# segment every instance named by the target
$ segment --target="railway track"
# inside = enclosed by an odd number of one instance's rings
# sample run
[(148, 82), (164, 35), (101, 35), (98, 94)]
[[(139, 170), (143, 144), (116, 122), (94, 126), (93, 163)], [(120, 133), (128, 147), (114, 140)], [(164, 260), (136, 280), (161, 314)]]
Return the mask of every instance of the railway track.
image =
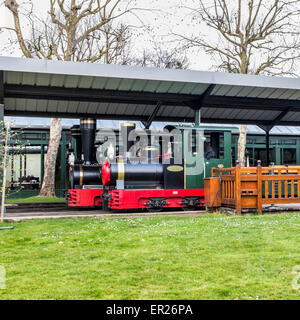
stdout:
[(153, 213), (142, 211), (144, 212), (122, 212), (114, 213), (97, 209), (68, 209), (65, 203), (31, 203), (27, 204), (11, 204), (6, 206), (5, 220), (11, 222), (24, 220), (39, 219), (52, 219), (67, 218), (90, 217), (113, 218), (135, 218), (157, 216), (163, 216), (176, 217), (180, 216), (189, 217), (193, 217), (203, 215), (206, 211), (174, 211), (152, 212)]
[[(51, 204), (50, 207), (48, 202), (47, 204), (39, 204), (38, 206), (35, 204), (24, 204), (17, 206), (9, 206), (5, 214), (4, 219), (9, 222), (16, 222), (25, 220), (46, 219), (78, 218), (97, 217), (105, 219), (113, 219), (117, 218), (121, 219), (140, 218), (144, 218), (157, 216), (162, 217), (197, 217), (202, 216), (207, 213), (203, 210), (195, 211), (175, 211), (149, 212), (122, 212), (114, 213), (97, 209), (92, 210), (80, 209), (75, 210), (73, 209), (68, 209), (64, 203)], [(281, 213), (291, 211), (300, 210), (299, 206), (296, 208), (286, 208), (277, 207), (267, 213)], [(226, 213), (233, 214), (233, 212), (228, 212)]]
[(67, 205), (63, 202), (58, 202), (56, 203), (30, 203), (10, 204), (6, 205), (6, 212), (9, 213), (25, 213), (44, 212), (55, 212), (63, 210), (67, 210)]

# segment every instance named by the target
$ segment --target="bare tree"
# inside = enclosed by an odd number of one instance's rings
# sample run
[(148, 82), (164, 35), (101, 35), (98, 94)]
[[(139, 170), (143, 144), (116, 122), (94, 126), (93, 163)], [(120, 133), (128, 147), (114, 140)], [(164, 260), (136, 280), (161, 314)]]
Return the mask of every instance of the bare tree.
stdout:
[(126, 64), (135, 65), (146, 67), (166, 68), (171, 69), (187, 69), (189, 66), (189, 62), (186, 55), (182, 52), (178, 51), (175, 49), (166, 49), (160, 45), (154, 44), (152, 50), (144, 50), (141, 57), (132, 58), (127, 59)]
[[(237, 0), (228, 1), (224, 0), (195, 0), (196, 6), (188, 8), (192, 14), (192, 20), (197, 23), (205, 30), (209, 32), (209, 36), (204, 34), (188, 35), (177, 34), (184, 43), (185, 48), (192, 47), (200, 48), (214, 58), (218, 70), (234, 73), (250, 74), (289, 75), (295, 75), (295, 60), (299, 58), (300, 10), (300, 1), (294, 0), (249, 0), (245, 1)], [(246, 128), (244, 124), (241, 128), (238, 146), (238, 159), (243, 166), (245, 162)]]
[[(5, 5), (13, 15), (14, 21), (14, 28), (5, 28), (11, 30), (15, 33), (19, 47), (26, 58), (48, 59), (70, 61), (116, 63), (120, 59), (122, 64), (124, 46), (129, 36), (129, 28), (120, 22), (120, 17), (130, 12), (134, 9), (134, 0), (49, 0), (49, 7), (48, 18), (44, 21), (34, 14), (33, 5), (26, 15), (31, 30), (31, 34), (28, 38), (23, 35), (25, 21), (21, 22), (19, 6), (16, 0), (6, 0)], [(40, 192), (40, 196), (55, 196), (54, 184), (55, 174), (54, 168), (61, 136), (61, 119), (51, 119), (50, 137), (45, 166), (45, 174), (42, 187)]]

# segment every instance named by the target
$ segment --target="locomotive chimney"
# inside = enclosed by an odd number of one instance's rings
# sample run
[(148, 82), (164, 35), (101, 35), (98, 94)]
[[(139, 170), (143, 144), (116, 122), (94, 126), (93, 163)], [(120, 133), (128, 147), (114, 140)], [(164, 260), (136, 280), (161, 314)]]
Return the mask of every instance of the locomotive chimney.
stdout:
[(73, 125), (70, 130), (71, 130), (71, 134), (74, 139), (75, 139), (76, 143), (76, 162), (80, 162), (82, 158), (82, 142), (80, 130), (80, 126), (78, 125)]
[(84, 158), (84, 164), (88, 165), (96, 162), (94, 148), (95, 137), (96, 131), (96, 119), (86, 118), (80, 120), (80, 127), (82, 143), (82, 151)]
[(134, 145), (135, 142), (133, 141), (129, 141), (128, 137), (129, 137), (130, 132), (136, 129), (136, 127), (135, 123), (122, 123), (121, 126), (121, 132), (123, 144), (123, 154), (124, 154), (126, 159), (127, 159), (131, 156), (130, 152), (130, 148)]

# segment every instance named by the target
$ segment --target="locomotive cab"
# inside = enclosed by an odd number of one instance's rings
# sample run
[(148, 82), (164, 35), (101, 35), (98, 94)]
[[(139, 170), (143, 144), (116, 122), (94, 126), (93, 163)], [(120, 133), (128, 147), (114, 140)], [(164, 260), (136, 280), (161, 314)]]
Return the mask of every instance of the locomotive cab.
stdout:
[(232, 136), (231, 132), (232, 128), (224, 127), (213, 127), (203, 126), (205, 141), (204, 143), (210, 145), (214, 152), (213, 156), (208, 151), (207, 154), (204, 146), (204, 177), (210, 177), (211, 173), (211, 169), (215, 167), (222, 167), (226, 168), (231, 167), (231, 136)]

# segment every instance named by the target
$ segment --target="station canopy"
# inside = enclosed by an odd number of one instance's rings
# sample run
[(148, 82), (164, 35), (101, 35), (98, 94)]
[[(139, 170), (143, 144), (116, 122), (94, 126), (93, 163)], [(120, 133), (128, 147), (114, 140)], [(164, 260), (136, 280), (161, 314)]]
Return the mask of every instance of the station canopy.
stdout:
[(300, 79), (293, 78), (261, 76), (185, 70), (162, 69), (124, 66), (15, 58), (9, 57), (0, 57), (0, 103), (4, 104), (4, 115), (9, 116), (79, 118), (88, 117), (103, 119), (136, 120), (148, 124), (153, 121), (174, 122), (194, 122), (196, 111), (200, 110), (201, 122), (229, 124), (253, 124), (269, 129), (275, 125), (300, 126)]

